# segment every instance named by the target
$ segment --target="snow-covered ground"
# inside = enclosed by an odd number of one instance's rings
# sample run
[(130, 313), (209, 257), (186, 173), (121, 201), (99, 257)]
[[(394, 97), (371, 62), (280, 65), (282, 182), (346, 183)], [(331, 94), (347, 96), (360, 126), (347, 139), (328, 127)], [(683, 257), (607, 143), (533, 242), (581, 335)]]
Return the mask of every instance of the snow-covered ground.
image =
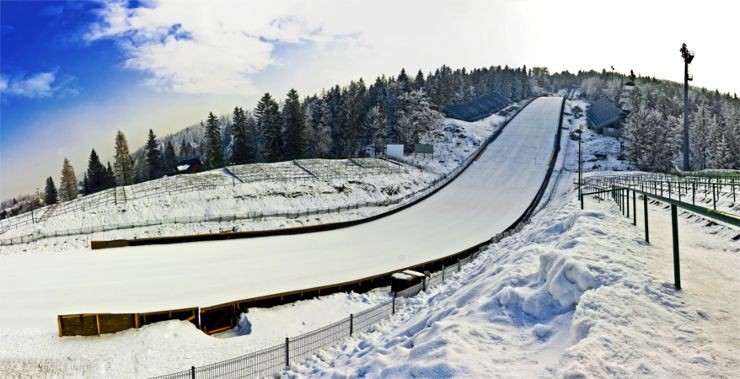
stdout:
[(0, 318), (0, 333), (6, 329), (53, 331), (57, 330), (56, 315), (95, 312), (144, 312), (198, 306), (206, 306), (278, 293), (336, 284), (385, 273), (446, 256), (486, 240), (510, 226), (529, 205), (546, 173), (560, 108), (560, 98), (541, 98), (530, 104), (504, 129), (502, 133), (462, 175), (440, 191), (410, 208), (372, 222), (325, 232), (260, 238), (118, 248), (92, 252), (86, 249), (57, 253), (0, 255)]
[[(222, 183), (211, 188), (178, 192), (177, 185), (185, 179), (193, 179), (186, 176), (168, 178), (127, 187), (128, 196), (148, 191), (149, 195), (126, 201), (124, 205), (115, 205), (111, 199), (102, 205), (82, 207), (72, 212), (52, 211), (51, 216), (40, 223), (11, 228), (0, 236), (4, 239), (40, 232), (47, 234), (72, 229), (101, 227), (107, 225), (134, 223), (140, 225), (178, 218), (211, 219), (220, 215), (279, 214), (279, 216), (262, 217), (220, 222), (167, 222), (163, 224), (57, 237), (50, 237), (28, 243), (0, 247), (0, 255), (46, 251), (62, 251), (89, 247), (89, 241), (128, 238), (142, 238), (169, 235), (260, 230), (302, 226), (360, 219), (382, 213), (405, 204), (411, 196), (429, 187), (432, 182), (455, 169), (479, 147), (506, 119), (502, 116), (495, 115), (473, 123), (444, 118), (426, 138), (434, 144), (435, 158), (406, 158), (415, 165), (403, 165), (401, 172), (360, 176), (355, 178), (307, 179), (288, 181), (268, 181), (240, 183), (218, 170), (195, 174), (204, 183)], [(339, 211), (307, 215), (284, 215), (337, 207), (353, 208)], [(276, 170), (290, 162), (260, 166), (269, 173), (271, 165)], [(373, 206), (366, 203), (391, 202), (384, 206)], [(13, 223), (11, 218), (3, 223)]]
[[(288, 370), (287, 375), (301, 377), (646, 377), (732, 377), (740, 368), (740, 262), (740, 243), (732, 240), (739, 230), (728, 226), (714, 225), (684, 212), (680, 220), (682, 291), (674, 290), (669, 210), (654, 204), (649, 207), (651, 244), (644, 243), (639, 202), (637, 228), (611, 202), (587, 198), (585, 211), (580, 211), (574, 188), (578, 144), (564, 139), (561, 144), (566, 152), (552, 180), (546, 203), (522, 232), (489, 247), (479, 258), (442, 284), (408, 300), (398, 313), (367, 333), (349, 339)], [(338, 294), (269, 309), (252, 309), (234, 330), (218, 336), (205, 336), (188, 322), (166, 322), (102, 337), (58, 337), (47, 331), (0, 329), (0, 377), (74, 376), (95, 377), (142, 377), (176, 371), (238, 356), (282, 341), (284, 337), (309, 331), (388, 299), (387, 288), (365, 294)], [(606, 143), (595, 138), (594, 146)]]
[[(4, 311), (0, 315), (0, 340), (7, 348), (0, 352), (1, 369), (8, 375), (17, 375), (30, 367), (51, 365), (61, 372), (108, 376), (118, 376), (121, 371), (107, 369), (128, 354), (135, 367), (119, 376), (127, 376), (132, 372), (136, 376), (168, 370), (170, 366), (158, 361), (149, 365), (145, 363), (150, 353), (150, 345), (168, 339), (152, 337), (135, 343), (123, 342), (131, 349), (119, 357), (109, 350), (88, 360), (85, 351), (95, 350), (89, 346), (78, 351), (66, 348), (65, 341), (98, 341), (97, 337), (57, 338), (55, 314), (90, 311), (145, 310), (177, 307), (175, 303), (204, 305), (275, 292), (352, 279), (401, 267), (453, 252), (490, 237), (517, 217), (529, 202), (544, 174), (559, 110), (559, 98), (539, 99), (519, 115), (477, 162), (457, 180), (440, 192), (407, 210), (371, 223), (336, 231), (306, 235), (219, 242), (214, 245), (197, 243), (177, 246), (116, 249), (93, 253), (82, 250), (61, 255), (52, 253), (0, 255), (0, 304)], [(183, 361), (200, 364), (219, 359), (209, 354), (198, 355), (197, 351), (179, 352), (185, 358), (177, 362), (179, 370)], [(448, 214), (453, 210), (469, 220), (464, 224), (460, 215), (436, 220), (441, 211)], [(195, 277), (182, 270), (192, 264), (193, 274), (213, 275), (210, 279)], [(170, 333), (160, 325), (152, 325), (153, 335)], [(171, 276), (140, 269), (169, 270)], [(288, 256), (300, 251), (308, 260)], [(373, 243), (358, 243), (360, 237), (372, 239)], [(454, 229), (457, 239), (444, 237)], [(129, 331), (117, 334), (135, 336), (137, 332)], [(492, 214), (497, 215), (496, 223), (489, 220)], [(410, 243), (413, 247), (399, 247), (401, 243)], [(519, 154), (526, 154), (527, 159), (517, 159)], [(385, 259), (379, 258), (379, 253), (387, 254)], [(115, 342), (116, 336), (105, 336)], [(61, 352), (54, 356), (49, 350)]]
[(144, 378), (182, 370), (193, 365), (199, 366), (239, 356), (281, 343), (287, 337), (291, 337), (314, 330), (390, 299), (389, 288), (382, 288), (364, 294), (340, 293), (265, 309), (252, 307), (247, 314), (242, 314), (237, 327), (227, 332), (209, 337), (188, 321), (169, 321), (148, 325), (141, 328), (98, 337), (59, 337), (53, 334), (20, 332), (16, 333), (2, 332), (0, 339), (0, 378), (70, 377), (101, 378)]
[(649, 205), (651, 244), (644, 243), (642, 228), (633, 226), (630, 219), (622, 216), (614, 202), (587, 199), (586, 210), (580, 210), (573, 184), (577, 162), (577, 143), (568, 145), (564, 169), (549, 202), (520, 233), (495, 244), (446, 283), (408, 301), (408, 306), (373, 331), (353, 338), (308, 360), (305, 364), (292, 367), (288, 376), (309, 377), (620, 377), (733, 377), (740, 368), (740, 271), (740, 243), (732, 239), (739, 230), (728, 226), (713, 225), (686, 214), (680, 220), (681, 265), (683, 291), (674, 290), (669, 210), (659, 205)]

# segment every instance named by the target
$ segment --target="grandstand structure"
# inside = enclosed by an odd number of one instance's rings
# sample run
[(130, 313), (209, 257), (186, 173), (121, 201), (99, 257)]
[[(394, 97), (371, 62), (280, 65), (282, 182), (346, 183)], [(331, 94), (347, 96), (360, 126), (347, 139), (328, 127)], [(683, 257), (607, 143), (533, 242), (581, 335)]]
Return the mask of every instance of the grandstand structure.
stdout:
[(621, 109), (608, 99), (603, 97), (592, 104), (587, 111), (588, 127), (596, 131), (596, 132), (615, 137), (620, 136), (620, 129)]
[(464, 103), (448, 107), (445, 112), (448, 117), (462, 120), (470, 122), (479, 120), (489, 116), (499, 111), (513, 102), (496, 91), (493, 91), (489, 93)]

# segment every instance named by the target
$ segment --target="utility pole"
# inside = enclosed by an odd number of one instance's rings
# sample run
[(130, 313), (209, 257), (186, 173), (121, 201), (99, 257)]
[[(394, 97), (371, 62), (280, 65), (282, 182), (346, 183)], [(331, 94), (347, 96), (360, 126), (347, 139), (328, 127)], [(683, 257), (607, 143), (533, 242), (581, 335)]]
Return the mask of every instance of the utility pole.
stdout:
[(690, 171), (689, 135), (688, 116), (688, 82), (693, 80), (693, 76), (689, 74), (688, 68), (695, 55), (691, 50), (690, 52), (684, 42), (680, 51), (685, 64), (684, 81), (684, 108), (683, 131), (683, 171)]
[(583, 159), (581, 153), (581, 144), (583, 140), (583, 123), (578, 128), (577, 133), (578, 131), (578, 197), (579, 199), (583, 197), (582, 192), (583, 194), (583, 190), (581, 187), (583, 184), (583, 174), (582, 163)]

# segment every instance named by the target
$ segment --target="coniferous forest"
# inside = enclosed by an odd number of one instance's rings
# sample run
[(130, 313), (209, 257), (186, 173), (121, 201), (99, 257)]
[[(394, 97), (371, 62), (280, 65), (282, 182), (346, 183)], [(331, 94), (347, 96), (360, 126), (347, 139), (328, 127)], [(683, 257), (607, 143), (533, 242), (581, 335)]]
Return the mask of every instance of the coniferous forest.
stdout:
[[(522, 67), (494, 66), (469, 70), (442, 66), (432, 72), (410, 74), (403, 69), (395, 76), (382, 76), (369, 83), (361, 78), (343, 86), (337, 85), (303, 98), (295, 89), (284, 95), (265, 93), (251, 111), (237, 105), (231, 114), (219, 115), (209, 113), (203, 121), (161, 138), (150, 129), (145, 146), (131, 153), (123, 131), (116, 133), (114, 161), (104, 163), (93, 149), (82, 177), (76, 177), (69, 161), (65, 159), (57, 190), (51, 178), (47, 178), (44, 199), (72, 200), (80, 192), (88, 194), (116, 186), (137, 183), (176, 173), (177, 162), (199, 158), (205, 168), (219, 168), (228, 165), (310, 158), (346, 158), (372, 155), (387, 143), (413, 144), (443, 116), (446, 107), (465, 102), (495, 90), (513, 102), (566, 89), (580, 89), (581, 96), (591, 101), (604, 97), (618, 103), (625, 83), (636, 83), (630, 97), (633, 109), (623, 122), (623, 131), (628, 159), (639, 169), (650, 171), (670, 171), (679, 166), (683, 109), (682, 84), (670, 81), (606, 71), (588, 71), (551, 73), (544, 67)], [(691, 159), (693, 170), (740, 168), (740, 100), (733, 94), (692, 87), (689, 92)], [(8, 205), (17, 200), (20, 196), (2, 203)]]

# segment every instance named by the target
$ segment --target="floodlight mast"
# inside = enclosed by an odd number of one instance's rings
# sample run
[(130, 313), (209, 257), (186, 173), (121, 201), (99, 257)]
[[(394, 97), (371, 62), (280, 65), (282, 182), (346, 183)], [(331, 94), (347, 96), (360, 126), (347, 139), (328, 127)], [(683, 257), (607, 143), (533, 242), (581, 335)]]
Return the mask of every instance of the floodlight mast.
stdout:
[(684, 101), (683, 134), (683, 171), (690, 171), (689, 133), (688, 118), (688, 82), (693, 80), (693, 76), (689, 74), (688, 67), (695, 55), (694, 52), (688, 50), (686, 43), (683, 43), (680, 51), (685, 64), (684, 81)]

